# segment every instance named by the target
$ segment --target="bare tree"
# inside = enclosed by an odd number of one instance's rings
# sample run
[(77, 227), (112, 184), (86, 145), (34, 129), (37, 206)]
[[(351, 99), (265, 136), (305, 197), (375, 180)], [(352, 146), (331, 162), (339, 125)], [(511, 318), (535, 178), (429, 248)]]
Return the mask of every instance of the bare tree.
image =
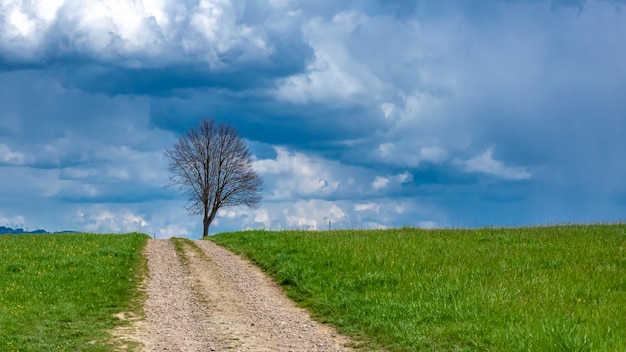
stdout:
[(260, 204), (261, 198), (262, 179), (252, 167), (252, 156), (239, 132), (229, 124), (221, 123), (217, 124), (214, 118), (209, 119), (203, 118), (198, 126), (190, 129), (183, 135), (173, 147), (165, 152), (165, 156), (169, 159), (168, 167), (171, 173), (170, 179), (173, 184), (179, 186), (180, 190), (190, 198), (186, 208), (190, 214), (203, 214), (203, 237), (208, 236), (210, 226), (220, 208), (224, 207), (244, 205), (255, 209)]

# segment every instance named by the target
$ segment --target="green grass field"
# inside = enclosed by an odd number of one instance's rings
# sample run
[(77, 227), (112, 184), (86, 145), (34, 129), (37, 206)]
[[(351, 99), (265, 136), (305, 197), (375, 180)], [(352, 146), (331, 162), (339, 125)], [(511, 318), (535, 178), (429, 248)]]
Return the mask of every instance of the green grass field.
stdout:
[(508, 229), (440, 230), (398, 229), (390, 230), (309, 232), (288, 231), (280, 232), (253, 231), (215, 235), (211, 240), (245, 254), (275, 277), (286, 289), (289, 295), (311, 310), (320, 320), (332, 323), (342, 332), (369, 341), (369, 348), (383, 348), (394, 351), (626, 351), (626, 225), (616, 225), (555, 226)]
[(140, 294), (137, 288), (145, 267), (141, 251), (149, 236), (138, 234), (116, 235), (64, 234), (60, 235), (38, 235), (0, 236), (0, 351), (110, 351), (108, 330), (121, 323), (113, 314), (119, 312), (141, 313)]

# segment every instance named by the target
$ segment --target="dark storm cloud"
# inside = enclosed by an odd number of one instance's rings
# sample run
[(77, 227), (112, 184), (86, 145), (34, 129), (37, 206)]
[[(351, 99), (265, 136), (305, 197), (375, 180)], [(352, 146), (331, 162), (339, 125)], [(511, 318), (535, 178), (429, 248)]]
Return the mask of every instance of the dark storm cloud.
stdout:
[[(237, 96), (223, 91), (199, 91), (194, 97), (166, 99), (155, 101), (151, 104), (151, 123), (158, 127), (182, 133), (197, 122), (199, 116), (210, 116), (237, 126), (246, 138), (266, 143), (294, 146), (314, 150), (327, 148), (338, 141), (360, 137), (385, 126), (379, 122), (379, 112), (366, 105), (355, 105), (343, 107), (334, 107), (319, 103), (314, 103), (303, 106), (285, 102), (278, 102), (265, 94)], [(355, 123), (355, 121), (368, 121), (368, 123)]]

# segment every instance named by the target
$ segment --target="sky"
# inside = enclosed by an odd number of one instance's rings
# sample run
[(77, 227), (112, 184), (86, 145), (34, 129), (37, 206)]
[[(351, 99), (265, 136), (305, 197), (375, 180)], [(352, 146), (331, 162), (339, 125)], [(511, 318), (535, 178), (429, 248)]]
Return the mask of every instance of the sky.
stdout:
[(187, 130), (207, 116), (237, 127), (254, 155), (253, 167), (264, 180), (263, 200), (259, 208), (223, 208), (210, 228), (212, 233), (253, 229), (359, 229), (409, 226), (420, 228), (510, 226), (626, 221), (626, 0), (379, 1), (201, 0), (0, 0), (0, 226), (107, 233), (144, 232), (161, 239), (173, 236), (196, 238), (202, 235), (202, 217), (187, 215), (185, 197), (168, 184), (167, 162), (163, 153)]

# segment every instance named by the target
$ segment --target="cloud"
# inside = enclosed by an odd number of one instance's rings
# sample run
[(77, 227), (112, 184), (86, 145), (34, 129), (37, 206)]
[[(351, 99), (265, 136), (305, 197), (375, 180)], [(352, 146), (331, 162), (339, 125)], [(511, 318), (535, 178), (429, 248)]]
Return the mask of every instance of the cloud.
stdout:
[(357, 13), (351, 12), (336, 14), (330, 21), (317, 18), (312, 19), (305, 28), (305, 34), (309, 44), (314, 48), (314, 60), (308, 64), (305, 72), (278, 80), (278, 97), (297, 104), (307, 104), (313, 102), (322, 102), (334, 104), (338, 102), (342, 104), (365, 95), (382, 90), (382, 82), (374, 75), (370, 71), (367, 66), (361, 63), (353, 57), (348, 48), (339, 43), (345, 43), (355, 28), (365, 21)]
[(413, 176), (408, 172), (404, 172), (395, 176), (396, 181), (401, 184), (403, 184), (409, 182), (413, 180)]
[(277, 230), (290, 229), (313, 230), (327, 230), (330, 222), (331, 229), (339, 229), (378, 228), (408, 226), (419, 226), (420, 222), (427, 221), (436, 223), (438, 227), (450, 222), (445, 210), (435, 205), (426, 203), (424, 198), (401, 198), (379, 197), (371, 199), (365, 203), (355, 203), (350, 199), (326, 200), (318, 199), (298, 200), (286, 202), (266, 202), (262, 204), (261, 208), (252, 210), (243, 208), (234, 209), (235, 217), (220, 217), (218, 227), (222, 229), (237, 230), (256, 229)]
[(0, 214), (0, 226), (12, 227), (13, 229), (22, 228), (25, 226), (26, 222), (25, 217), (21, 215), (17, 215), (10, 217), (5, 216)]
[[(201, 56), (201, 60), (217, 67), (221, 62), (216, 53), (228, 51), (247, 35), (255, 35), (246, 30), (246, 26), (237, 26), (234, 5), (228, 1), (199, 1), (196, 5), (186, 4), (170, 4), (164, 1), (131, 2), (127, 1), (105, 2), (95, 0), (55, 2), (41, 0), (32, 2), (30, 6), (23, 6), (18, 2), (2, 2), (3, 12), (8, 14), (2, 24), (4, 31), (2, 44), (19, 43), (30, 52), (13, 52), (15, 58), (28, 59), (33, 51), (38, 54), (36, 59), (54, 59), (55, 55), (75, 53), (91, 56), (100, 60), (113, 62), (132, 67), (161, 64), (183, 59), (185, 53), (188, 57)], [(57, 51), (48, 51), (47, 45), (56, 46)], [(166, 52), (174, 46), (184, 50)], [(262, 44), (262, 40), (250, 40), (252, 44)], [(8, 45), (2, 48), (8, 50)]]
[(493, 148), (488, 148), (485, 152), (465, 161), (457, 159), (453, 160), (453, 164), (457, 165), (467, 172), (474, 172), (483, 173), (509, 180), (528, 180), (532, 178), (532, 174), (523, 167), (506, 167), (503, 162), (499, 161), (493, 159)]
[(0, 143), (0, 164), (11, 165), (23, 165), (27, 158), (23, 153), (17, 152), (12, 151), (6, 144)]
[(425, 141), (417, 139), (406, 139), (393, 142), (386, 142), (379, 144), (372, 154), (377, 160), (386, 164), (394, 165), (398, 166), (417, 167), (424, 163), (430, 163), (439, 164), (447, 160), (448, 154), (443, 148), (436, 146), (430, 146), (424, 145)]
[(353, 206), (354, 211), (348, 212), (351, 225), (355, 228), (377, 228), (409, 226), (414, 227), (419, 227), (430, 222), (435, 222), (438, 224), (445, 224), (450, 222), (449, 213), (442, 207), (434, 204), (423, 197), (381, 197), (372, 200), (366, 203), (358, 203)]
[(380, 211), (380, 206), (379, 204), (371, 203), (364, 203), (362, 204), (354, 204), (354, 210), (358, 212), (367, 211), (371, 211), (377, 213)]
[(394, 192), (400, 191), (403, 186), (408, 185), (413, 181), (413, 175), (408, 171), (402, 171), (394, 174), (382, 175), (375, 175), (379, 171), (374, 168), (368, 168), (346, 164), (317, 156), (289, 150), (283, 147), (273, 146), (276, 155), (272, 158), (268, 158), (255, 161), (253, 166), (265, 180), (266, 185), (265, 201), (276, 202), (303, 199), (323, 199), (328, 200), (351, 199), (357, 199), (361, 197), (385, 194), (389, 191)]
[(297, 201), (292, 208), (283, 210), (283, 216), (285, 220), (285, 228), (297, 229), (320, 230), (325, 228), (328, 223), (337, 223), (346, 219), (346, 215), (340, 207), (333, 203), (320, 200), (311, 200), (307, 201)]
[(376, 190), (380, 190), (379, 189), (385, 188), (389, 185), (390, 181), (389, 179), (384, 177), (378, 176), (377, 175), (372, 183), (372, 187)]
[(188, 228), (179, 224), (170, 224), (163, 227), (159, 227), (156, 234), (154, 236), (158, 238), (184, 237), (189, 237), (193, 234)]
[(379, 190), (387, 188), (392, 184), (397, 185), (401, 185), (405, 183), (411, 182), (413, 179), (413, 175), (408, 172), (403, 172), (397, 175), (389, 176), (376, 176), (373, 181), (371, 185), (375, 190)]
[(262, 224), (264, 228), (270, 229), (272, 224), (271, 222), (269, 213), (267, 209), (261, 209), (257, 211), (256, 210), (255, 215), (253, 220), (255, 225), (256, 224)]
[(36, 59), (36, 55), (37, 47), (42, 44), (45, 38), (45, 34), (50, 28), (63, 1), (35, 1), (29, 4), (24, 4), (14, 1), (2, 1), (0, 4), (0, 12), (4, 14), (0, 20), (0, 53), (0, 57), (5, 56), (13, 56), (18, 59), (27, 60), (31, 60)]
[(94, 0), (43, 1), (37, 0), (27, 5), (12, 1), (2, 1), (0, 8), (6, 15), (0, 19), (0, 69), (35, 67), (50, 69), (67, 87), (78, 87), (82, 90), (118, 94), (168, 95), (187, 88), (230, 85), (242, 87), (236, 82), (245, 77), (246, 85), (268, 86), (272, 82), (263, 75), (279, 77), (291, 74), (303, 67), (311, 51), (300, 41), (301, 33), (293, 16), (283, 16), (280, 11), (290, 11), (280, 6), (272, 8), (272, 2), (266, 3), (273, 11), (259, 12), (251, 17), (244, 4), (237, 1), (215, 1), (201, 0), (194, 3), (173, 3), (165, 1), (149, 1), (137, 2), (125, 1), (105, 2)]
[(291, 209), (285, 209), (282, 215), (286, 221), (284, 223), (286, 228), (300, 229), (319, 230), (323, 229), (330, 223), (338, 224), (346, 219), (346, 215), (340, 207), (332, 202), (317, 200), (310, 200), (306, 201), (297, 201)]
[[(184, 209), (185, 202), (180, 200), (168, 201), (157, 200), (138, 203), (80, 204), (69, 205), (64, 209), (51, 209), (50, 211), (55, 213), (60, 210), (65, 224), (61, 229), (67, 229), (90, 232), (109, 233), (142, 232), (157, 238), (182, 237), (198, 237), (201, 233), (201, 221), (196, 217), (189, 217)], [(59, 217), (58, 212), (54, 217)]]
[(256, 229), (279, 230), (322, 230), (328, 227), (329, 220), (336, 228), (346, 227), (348, 220), (345, 210), (345, 201), (328, 201), (320, 199), (309, 199), (307, 200), (297, 200), (286, 202), (265, 202), (259, 209), (233, 208), (221, 212), (223, 216), (218, 216), (214, 225), (220, 229), (239, 230)]
[(144, 219), (145, 215), (136, 214), (128, 210), (112, 210), (107, 207), (98, 206), (91, 210), (90, 213), (86, 213), (83, 209), (79, 209), (76, 213), (77, 222), (82, 223), (85, 229), (90, 232), (111, 232), (115, 233), (130, 232), (143, 232), (145, 226), (150, 224)]
[(341, 195), (352, 194), (360, 192), (360, 186), (356, 180), (363, 177), (359, 174), (360, 168), (343, 165), (337, 162), (288, 150), (282, 147), (274, 147), (276, 154), (275, 159), (268, 159), (258, 160), (253, 163), (253, 167), (263, 176), (270, 180), (268, 188), (272, 190), (266, 199), (271, 201), (293, 199), (300, 197), (312, 197), (316, 198), (335, 197)]

